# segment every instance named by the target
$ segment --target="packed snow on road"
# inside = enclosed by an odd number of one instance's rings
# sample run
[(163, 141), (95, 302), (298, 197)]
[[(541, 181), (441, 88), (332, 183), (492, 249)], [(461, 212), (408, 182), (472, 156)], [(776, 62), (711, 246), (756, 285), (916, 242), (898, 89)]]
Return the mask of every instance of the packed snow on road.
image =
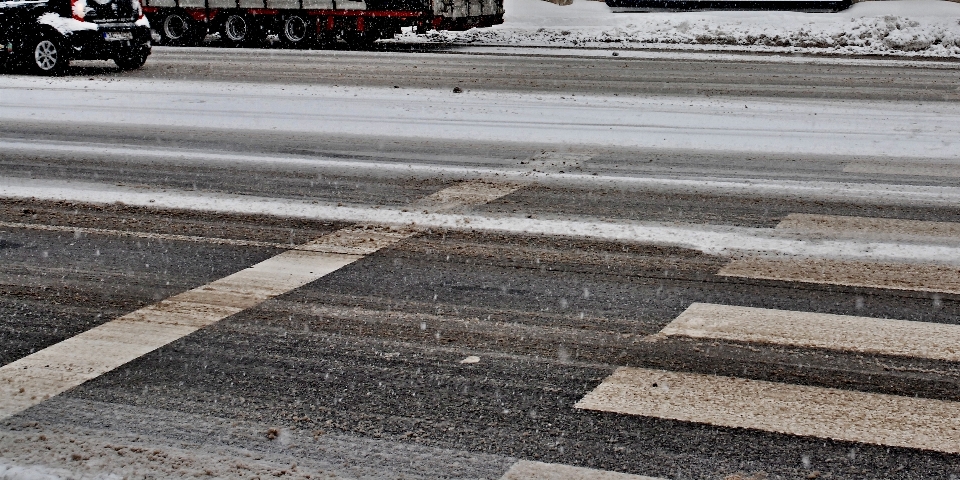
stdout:
[(836, 13), (765, 12), (741, 12), (613, 13), (605, 3), (588, 0), (575, 0), (572, 5), (560, 6), (540, 0), (505, 0), (505, 23), (496, 27), (463, 31), (434, 31), (422, 36), (411, 34), (398, 37), (403, 42), (434, 41), (467, 44), (590, 47), (651, 47), (685, 49), (734, 50), (839, 54), (859, 54), (942, 57), (960, 57), (960, 4), (935, 0), (913, 0), (866, 2), (853, 5), (850, 9)]

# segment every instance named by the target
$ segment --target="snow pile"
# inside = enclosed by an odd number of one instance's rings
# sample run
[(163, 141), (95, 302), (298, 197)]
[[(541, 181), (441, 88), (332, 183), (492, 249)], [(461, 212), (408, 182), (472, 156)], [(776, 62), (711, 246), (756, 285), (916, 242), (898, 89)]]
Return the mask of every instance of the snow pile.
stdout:
[(38, 23), (51, 26), (63, 35), (68, 35), (76, 31), (91, 30), (98, 30), (98, 25), (94, 23), (80, 21), (73, 18), (60, 16), (56, 13), (49, 12), (40, 16), (37, 21)]
[[(846, 11), (837, 13), (751, 12), (613, 13), (603, 2), (577, 0), (570, 6), (559, 6), (539, 0), (505, 0), (505, 23), (496, 27), (458, 32), (431, 32), (418, 40), (473, 44), (541, 46), (632, 47), (659, 47), (846, 54), (867, 54), (960, 57), (960, 4), (934, 0), (909, 0), (858, 3)], [(418, 41), (410, 36), (401, 40)]]

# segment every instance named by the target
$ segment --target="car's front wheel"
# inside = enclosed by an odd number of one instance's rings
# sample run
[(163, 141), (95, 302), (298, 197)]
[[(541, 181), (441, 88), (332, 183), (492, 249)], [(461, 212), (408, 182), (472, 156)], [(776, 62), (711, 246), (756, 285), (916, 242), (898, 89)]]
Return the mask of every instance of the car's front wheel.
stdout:
[(64, 73), (69, 65), (69, 59), (63, 41), (59, 38), (49, 33), (44, 33), (34, 37), (28, 42), (24, 51), (25, 55), (24, 62), (28, 70), (32, 73), (40, 75), (60, 75)]

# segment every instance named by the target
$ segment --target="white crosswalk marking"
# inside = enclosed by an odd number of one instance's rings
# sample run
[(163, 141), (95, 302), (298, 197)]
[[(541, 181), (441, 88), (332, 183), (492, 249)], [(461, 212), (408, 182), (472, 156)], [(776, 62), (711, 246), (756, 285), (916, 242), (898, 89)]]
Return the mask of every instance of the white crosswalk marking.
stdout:
[[(345, 228), (295, 249), (287, 251), (239, 272), (133, 312), (15, 361), (0, 367), (0, 419), (6, 418), (42, 401), (99, 376), (158, 348), (239, 312), (257, 305), (270, 298), (303, 286), (381, 249), (417, 233), (411, 229), (360, 226)], [(448, 201), (447, 205), (489, 201), (497, 196), (495, 186), (484, 184), (482, 196), (460, 196)], [(499, 191), (503, 196), (516, 190), (516, 185), (506, 185)], [(466, 188), (461, 185), (453, 187), (459, 192)]]
[(664, 480), (651, 477), (628, 474), (563, 465), (529, 461), (519, 461), (499, 480)]
[(960, 294), (960, 267), (949, 265), (879, 262), (813, 258), (745, 257), (732, 261), (719, 270), (718, 275), (736, 277), (875, 288)]
[[(790, 257), (759, 255), (733, 259), (719, 271), (718, 275), (736, 277), (889, 289), (960, 294), (960, 266), (948, 263), (921, 263), (822, 258), (802, 256)], [(960, 243), (960, 224), (956, 223), (822, 215), (791, 214), (778, 224), (776, 229), (829, 237), (882, 238), (889, 241), (909, 241), (924, 240), (938, 242)]]
[[(575, 405), (579, 408), (847, 441), (960, 453), (960, 419), (955, 414), (960, 404), (955, 402), (786, 384), (745, 379), (625, 367), (619, 369)], [(661, 331), (661, 335), (783, 345), (960, 362), (960, 326), (710, 304), (694, 304)], [(951, 264), (876, 262), (805, 257), (750, 256), (731, 260), (718, 274), (725, 276), (933, 292), (960, 293), (960, 267)], [(960, 224), (955, 223), (817, 215), (795, 214), (787, 216), (776, 229), (821, 238), (864, 238), (890, 241), (955, 243), (960, 241)]]
[(785, 384), (728, 377), (624, 367), (618, 369), (576, 404), (576, 408), (709, 424), (718, 426), (748, 428), (780, 433), (891, 446), (931, 450), (949, 453), (960, 453), (960, 403), (946, 401)]
[(960, 165), (953, 163), (911, 162), (872, 162), (856, 162), (848, 164), (844, 167), (843, 171), (849, 173), (857, 173), (908, 176), (952, 177), (956, 178), (960, 177)]
[(920, 322), (790, 311), (695, 303), (659, 332), (668, 336), (679, 336), (784, 345), (951, 361), (960, 361), (960, 326)]
[(802, 214), (788, 214), (777, 226), (777, 230), (788, 230), (802, 233), (834, 236), (873, 237), (891, 240), (927, 240), (960, 242), (960, 223), (923, 221), (898, 219), (845, 216)]

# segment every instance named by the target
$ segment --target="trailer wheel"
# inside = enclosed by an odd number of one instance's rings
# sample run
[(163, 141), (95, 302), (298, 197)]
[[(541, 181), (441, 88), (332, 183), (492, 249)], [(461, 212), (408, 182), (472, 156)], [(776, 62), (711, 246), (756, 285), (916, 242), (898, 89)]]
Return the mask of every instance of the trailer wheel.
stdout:
[(263, 40), (262, 29), (249, 17), (241, 13), (227, 13), (220, 28), (220, 36), (225, 45), (234, 47), (247, 46), (252, 46)]
[(316, 22), (299, 15), (294, 14), (285, 17), (282, 22), (279, 34), (280, 39), (285, 45), (293, 47), (299, 47), (309, 44), (316, 36)]
[(206, 27), (195, 21), (183, 12), (174, 12), (163, 17), (159, 24), (158, 34), (160, 34), (162, 45), (181, 46), (196, 46), (201, 43), (206, 34)]

